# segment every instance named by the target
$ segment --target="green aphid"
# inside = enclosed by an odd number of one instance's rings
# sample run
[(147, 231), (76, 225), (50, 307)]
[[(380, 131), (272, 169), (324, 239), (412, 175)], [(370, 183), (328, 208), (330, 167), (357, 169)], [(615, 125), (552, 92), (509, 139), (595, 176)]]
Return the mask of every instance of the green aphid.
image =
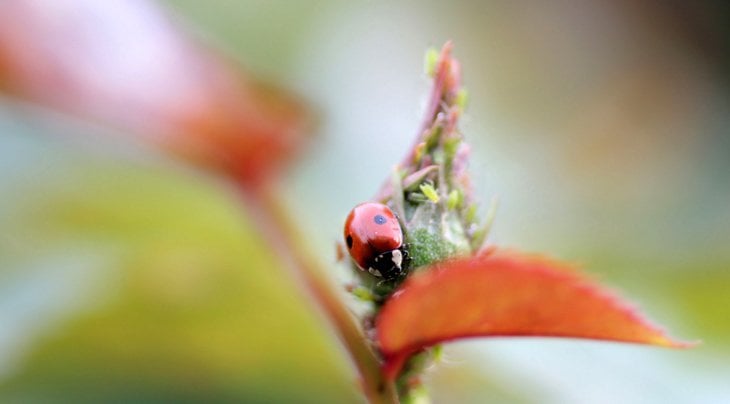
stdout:
[(431, 183), (425, 183), (420, 185), (420, 189), (424, 196), (425, 195), (431, 202), (435, 203), (438, 203), (440, 199), (438, 193)]

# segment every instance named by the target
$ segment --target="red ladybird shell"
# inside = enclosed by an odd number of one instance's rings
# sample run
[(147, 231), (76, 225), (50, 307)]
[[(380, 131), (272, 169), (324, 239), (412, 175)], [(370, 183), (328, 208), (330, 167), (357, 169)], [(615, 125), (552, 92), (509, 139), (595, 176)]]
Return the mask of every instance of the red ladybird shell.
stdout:
[(370, 266), (373, 259), (379, 254), (401, 248), (403, 241), (402, 229), (398, 220), (390, 208), (383, 204), (371, 202), (367, 202), (356, 206), (347, 217), (344, 229), (344, 236), (348, 251), (360, 268), (366, 269)]

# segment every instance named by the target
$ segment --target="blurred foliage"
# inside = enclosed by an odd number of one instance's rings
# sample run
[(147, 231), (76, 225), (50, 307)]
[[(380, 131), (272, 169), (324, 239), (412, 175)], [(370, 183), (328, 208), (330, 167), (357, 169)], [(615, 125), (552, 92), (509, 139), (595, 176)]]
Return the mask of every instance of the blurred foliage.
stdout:
[(450, 402), (466, 404), (475, 403), (511, 403), (518, 404), (531, 402), (528, 397), (518, 389), (511, 389), (509, 385), (495, 380), (494, 375), (461, 361), (460, 363), (438, 363), (439, 369), (427, 377), (428, 383), (440, 386), (461, 386), (457, 389), (436, 389), (432, 397), (434, 402), (441, 403), (446, 403)]
[[(355, 402), (351, 371), (333, 346), (338, 344), (296, 285), (281, 270), (275, 256), (252, 229), (232, 190), (180, 169), (117, 161), (107, 162), (73, 153), (73, 169), (52, 171), (8, 191), (3, 202), (14, 209), (6, 218), (2, 231), (12, 233), (11, 240), (23, 245), (30, 242), (39, 248), (27, 251), (30, 260), (52, 246), (73, 257), (88, 248), (109, 252), (104, 261), (76, 281), (90, 284), (76, 290), (84, 302), (63, 315), (64, 321), (42, 335), (25, 335), (25, 339), (34, 340), (19, 369), (0, 386), (2, 401), (146, 402), (175, 401), (315, 402)], [(0, 252), (4, 288), (29, 275), (3, 258), (15, 254), (15, 262), (22, 262), (17, 252), (4, 245)], [(0, 313), (25, 308), (0, 298)]]

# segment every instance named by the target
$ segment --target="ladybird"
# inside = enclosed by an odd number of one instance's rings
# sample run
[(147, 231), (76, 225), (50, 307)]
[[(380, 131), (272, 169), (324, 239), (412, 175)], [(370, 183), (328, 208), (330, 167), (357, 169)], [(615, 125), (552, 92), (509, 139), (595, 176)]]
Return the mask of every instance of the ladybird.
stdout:
[(403, 242), (403, 232), (397, 217), (389, 207), (381, 203), (367, 202), (358, 205), (351, 211), (346, 220), (344, 230), (345, 242), (350, 255), (361, 270), (366, 270), (374, 276), (388, 280), (403, 276), (408, 259), (408, 254)]

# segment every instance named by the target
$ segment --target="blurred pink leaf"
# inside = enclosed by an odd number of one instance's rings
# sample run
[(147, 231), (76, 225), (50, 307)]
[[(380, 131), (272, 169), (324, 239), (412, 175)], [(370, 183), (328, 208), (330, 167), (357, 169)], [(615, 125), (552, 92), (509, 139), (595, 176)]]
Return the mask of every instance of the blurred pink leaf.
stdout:
[(412, 354), (426, 347), (446, 341), (467, 337), (508, 336), (537, 336), (583, 338), (649, 344), (670, 347), (685, 347), (689, 344), (672, 339), (647, 321), (622, 299), (609, 292), (599, 284), (585, 277), (566, 264), (513, 251), (500, 251), (473, 257), (450, 260), (421, 271), (406, 280), (386, 303), (376, 320), (377, 341), (386, 361), (384, 369), (388, 379), (396, 377), (405, 360)]
[(273, 169), (289, 158), (302, 144), (306, 121), (303, 106), (275, 90), (258, 85), (239, 72), (230, 61), (192, 39), (181, 30), (159, 6), (146, 0), (6, 0), (0, 3), (0, 86), (7, 91), (21, 97), (82, 118), (94, 120), (129, 131), (199, 163), (221, 169), (247, 185), (258, 184)]

